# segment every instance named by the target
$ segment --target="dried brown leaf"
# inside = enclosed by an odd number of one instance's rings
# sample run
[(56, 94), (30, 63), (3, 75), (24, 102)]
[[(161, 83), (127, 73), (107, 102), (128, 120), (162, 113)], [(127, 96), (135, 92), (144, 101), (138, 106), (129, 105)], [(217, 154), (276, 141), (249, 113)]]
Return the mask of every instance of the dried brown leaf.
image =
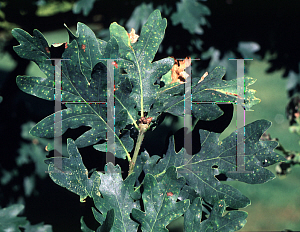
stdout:
[(135, 30), (132, 28), (130, 33), (128, 33), (128, 35), (130, 39), (131, 43), (134, 43), (138, 40), (139, 36), (140, 35), (135, 34)]
[(203, 81), (206, 76), (208, 76), (208, 72), (205, 72), (201, 78), (198, 82), (199, 83)]
[(171, 74), (172, 81), (171, 84), (177, 82), (179, 82), (181, 84), (185, 83), (186, 78), (189, 76), (184, 70), (186, 68), (190, 66), (191, 64), (191, 59), (190, 57), (186, 57), (186, 59), (181, 61), (178, 61), (173, 57), (175, 61), (175, 62), (171, 70), (172, 73)]

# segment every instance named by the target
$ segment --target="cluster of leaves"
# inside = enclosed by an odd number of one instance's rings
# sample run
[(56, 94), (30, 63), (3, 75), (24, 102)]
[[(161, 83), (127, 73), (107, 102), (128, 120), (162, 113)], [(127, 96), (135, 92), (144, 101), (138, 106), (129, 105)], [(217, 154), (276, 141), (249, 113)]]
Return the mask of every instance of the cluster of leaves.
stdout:
[[(292, 133), (297, 133), (295, 134), (300, 135), (300, 98), (299, 94), (295, 94), (290, 100), (286, 108), (286, 115), (289, 121), (290, 126), (288, 130)], [(293, 151), (285, 149), (281, 143), (278, 144), (280, 145), (275, 148), (280, 151), (284, 154), (286, 161), (278, 163), (276, 167), (276, 171), (278, 175), (285, 175), (291, 172), (293, 166), (299, 165), (300, 163), (300, 152), (298, 151)], [(270, 134), (263, 133), (262, 140), (269, 141), (275, 141), (279, 142), (279, 138), (271, 138)]]
[[(17, 168), (15, 168), (11, 171), (7, 171), (4, 167), (1, 171), (2, 173), (1, 179), (1, 183), (3, 186), (8, 184), (16, 178), (22, 178), (23, 180), (24, 190), (25, 196), (29, 197), (35, 189), (35, 183), (37, 178), (45, 179), (47, 175), (45, 171), (45, 165), (44, 160), (48, 153), (45, 149), (45, 147), (54, 142), (50, 139), (38, 138), (29, 134), (30, 129), (36, 124), (33, 122), (28, 122), (23, 124), (21, 130), (21, 137), (27, 142), (21, 142), (20, 147), (18, 150), (19, 155), (16, 159)], [(30, 163), (34, 163), (35, 169), (30, 175), (23, 173), (19, 171), (22, 166), (30, 164)], [(63, 145), (62, 149), (66, 154), (67, 150), (66, 145)], [(19, 197), (20, 200), (24, 197)]]
[(276, 150), (281, 151), (285, 156), (286, 161), (278, 163), (276, 166), (276, 173), (279, 175), (285, 175), (291, 172), (292, 165), (293, 166), (299, 164), (300, 164), (300, 153), (298, 152), (286, 150), (279, 141), (279, 139), (277, 138), (271, 138), (270, 134), (267, 134), (266, 132), (262, 135), (261, 140), (266, 141), (275, 141), (279, 143), (279, 144), (276, 148)]
[[(250, 200), (236, 189), (219, 181), (216, 176), (220, 174), (226, 175), (228, 179), (253, 184), (264, 183), (274, 178), (273, 173), (263, 168), (283, 160), (273, 150), (278, 143), (271, 141), (260, 141), (261, 136), (272, 124), (265, 120), (258, 120), (237, 131), (245, 133), (245, 169), (250, 173), (236, 173), (236, 145), (236, 132), (219, 142), (220, 134), (199, 129), (201, 149), (198, 153), (193, 155), (185, 154), (185, 148), (176, 153), (174, 149), (174, 138), (170, 137), (168, 150), (163, 157), (155, 155), (150, 157), (147, 151), (139, 149), (143, 134), (149, 130), (153, 130), (158, 126), (163, 113), (168, 113), (178, 116), (184, 116), (184, 101), (192, 96), (185, 95), (184, 86), (178, 79), (174, 81), (172, 70), (179, 70), (174, 65), (174, 59), (170, 57), (152, 62), (163, 38), (166, 27), (166, 19), (162, 18), (159, 10), (155, 10), (143, 26), (138, 39), (132, 40), (127, 31), (117, 23), (112, 23), (109, 29), (110, 37), (108, 41), (97, 39), (94, 33), (84, 24), (78, 23), (76, 36), (67, 28), (69, 35), (69, 42), (62, 45), (65, 49), (61, 57), (66, 60), (61, 63), (61, 98), (65, 103), (65, 109), (59, 111), (63, 121), (61, 132), (54, 134), (54, 125), (55, 114), (50, 115), (35, 125), (30, 132), (34, 136), (45, 138), (60, 136), (68, 130), (88, 125), (89, 129), (75, 140), (67, 138), (67, 149), (69, 157), (54, 157), (46, 160), (50, 176), (55, 183), (79, 195), (82, 202), (89, 196), (94, 202), (93, 214), (100, 225), (95, 231), (137, 231), (140, 225), (142, 231), (167, 231), (166, 226), (175, 219), (184, 214), (184, 226), (186, 231), (204, 231), (208, 230), (232, 231), (239, 230), (246, 222), (247, 213), (237, 209), (249, 206)], [(46, 100), (54, 100), (55, 87), (54, 78), (55, 68), (52, 64), (49, 46), (43, 35), (37, 29), (31, 35), (21, 29), (13, 29), (12, 34), (21, 44), (13, 48), (20, 57), (34, 61), (44, 73), (45, 77), (17, 76), (17, 84), (22, 91)], [(237, 98), (237, 80), (226, 81), (222, 79), (226, 73), (224, 67), (217, 67), (202, 78), (192, 78), (192, 92), (194, 102), (216, 102), (220, 101), (235, 102)], [(93, 145), (96, 150), (107, 152), (108, 147), (106, 131), (113, 133), (115, 141), (113, 149), (109, 148), (116, 158), (127, 159), (133, 170), (124, 181), (121, 174), (121, 167), (108, 162), (105, 166), (105, 172), (92, 171), (91, 176), (83, 163), (82, 158), (78, 149)], [(221, 116), (224, 112), (215, 104), (194, 104), (192, 115), (199, 120), (211, 121)], [(108, 76), (113, 74), (115, 82), (114, 98), (115, 116), (115, 128), (110, 127), (107, 116), (109, 109), (108, 99), (111, 93), (108, 89)], [(247, 110), (260, 101), (254, 95), (255, 91), (247, 88), (255, 81), (251, 78), (245, 76), (245, 100), (243, 106)], [(81, 223), (83, 231), (94, 231), (87, 227), (82, 218)], [(55, 165), (57, 159), (62, 159), (62, 168)], [(145, 174), (141, 184), (137, 179)], [(233, 210), (224, 215), (226, 209)], [(137, 137), (132, 132), (139, 132)]]
[(3, 231), (8, 231), (19, 232), (23, 231), (28, 232), (42, 232), (40, 231), (47, 232), (52, 232), (52, 226), (50, 225), (43, 225), (43, 223), (42, 223), (35, 225), (31, 225), (29, 221), (25, 219), (27, 218), (25, 217), (20, 217), (18, 216), (24, 208), (24, 205), (20, 204), (15, 204), (6, 208), (0, 209), (0, 230)]

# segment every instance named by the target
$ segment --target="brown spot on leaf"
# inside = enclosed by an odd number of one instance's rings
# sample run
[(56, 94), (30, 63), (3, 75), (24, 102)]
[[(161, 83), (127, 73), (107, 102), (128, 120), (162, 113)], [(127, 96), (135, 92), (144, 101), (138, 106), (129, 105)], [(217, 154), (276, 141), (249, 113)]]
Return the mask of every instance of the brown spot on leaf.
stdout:
[(118, 68), (118, 64), (114, 61), (111, 63), (116, 67), (114, 68)]
[(81, 48), (84, 50), (85, 53), (86, 46), (87, 45), (82, 44)]

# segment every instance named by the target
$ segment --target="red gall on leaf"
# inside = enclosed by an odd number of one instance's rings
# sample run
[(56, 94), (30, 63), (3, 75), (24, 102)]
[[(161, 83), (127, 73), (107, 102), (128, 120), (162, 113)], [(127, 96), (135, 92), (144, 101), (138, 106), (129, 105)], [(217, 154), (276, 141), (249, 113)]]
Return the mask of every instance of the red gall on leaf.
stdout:
[(67, 43), (65, 43), (65, 49), (69, 48), (68, 47)]
[(140, 35), (135, 34), (135, 30), (132, 28), (130, 33), (127, 33), (130, 39), (131, 43), (134, 43), (138, 40), (139, 36)]
[(49, 53), (50, 53), (49, 47), (45, 47), (46, 52)]
[(167, 192), (167, 196), (173, 196), (173, 193), (171, 192)]
[(81, 48), (84, 50), (85, 53), (86, 46), (87, 45), (82, 44)]
[(116, 67), (114, 68), (118, 68), (118, 64), (114, 61), (111, 63)]
[(171, 58), (174, 58), (175, 62), (171, 70), (171, 76), (172, 80), (171, 84), (177, 82), (178, 82), (181, 84), (185, 83), (185, 81), (189, 75), (183, 70), (191, 65), (191, 59), (190, 57), (186, 57), (186, 59), (181, 61), (177, 61), (174, 57)]

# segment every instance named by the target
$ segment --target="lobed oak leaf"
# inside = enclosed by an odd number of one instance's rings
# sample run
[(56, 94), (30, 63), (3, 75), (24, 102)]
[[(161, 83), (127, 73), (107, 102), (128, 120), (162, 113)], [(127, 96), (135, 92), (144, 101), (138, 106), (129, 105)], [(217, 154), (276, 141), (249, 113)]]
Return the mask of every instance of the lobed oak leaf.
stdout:
[(186, 59), (181, 61), (177, 61), (174, 57), (171, 58), (174, 58), (175, 62), (171, 70), (171, 75), (172, 81), (170, 84), (177, 82), (178, 82), (181, 84), (185, 83), (186, 78), (189, 76), (184, 70), (186, 68), (190, 66), (191, 64), (191, 59), (190, 57), (186, 57)]
[(131, 43), (134, 43), (138, 40), (139, 36), (140, 35), (135, 34), (135, 30), (132, 28), (130, 33), (128, 33), (128, 35), (130, 39)]

